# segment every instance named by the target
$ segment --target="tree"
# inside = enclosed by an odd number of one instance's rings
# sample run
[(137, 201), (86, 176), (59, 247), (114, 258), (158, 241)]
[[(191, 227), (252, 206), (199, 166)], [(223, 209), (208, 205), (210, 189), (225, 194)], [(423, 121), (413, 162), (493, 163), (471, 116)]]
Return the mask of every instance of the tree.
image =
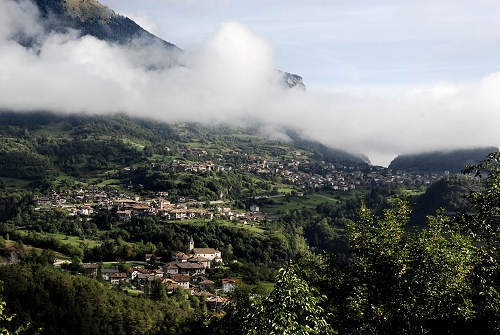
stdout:
[(477, 241), (479, 259), (474, 268), (475, 308), (477, 312), (476, 319), (478, 328), (483, 330), (483, 333), (490, 332), (493, 328), (496, 333), (500, 333), (500, 151), (488, 155), (487, 159), (475, 165), (466, 167), (463, 172), (484, 179), (484, 188), (469, 194), (468, 199), (474, 209), (474, 213), (462, 213), (454, 219), (461, 228)]
[(382, 333), (387, 334), (455, 333), (459, 328), (474, 316), (472, 274), (477, 254), (473, 239), (461, 233), (460, 228), (439, 212), (436, 217), (429, 217), (429, 228), (416, 233), (408, 232), (405, 227), (409, 220), (410, 210), (407, 202), (398, 199), (392, 209), (386, 210), (383, 217), (377, 219), (363, 203), (360, 212), (360, 220), (348, 226), (348, 232), (354, 258), (350, 270), (350, 291), (345, 301), (350, 329), (362, 334)]
[[(6, 309), (6, 303), (3, 299), (2, 295), (0, 295), (0, 334), (4, 335), (15, 334), (22, 334), (26, 332), (30, 327), (29, 323), (13, 328), (17, 328), (15, 330), (11, 330), (13, 326), (12, 322), (15, 316), (8, 313)], [(3, 291), (3, 282), (0, 281), (0, 292)]]
[(279, 335), (296, 334), (300, 335), (313, 334), (333, 334), (335, 333), (326, 320), (327, 316), (320, 304), (325, 298), (319, 295), (318, 291), (309, 285), (307, 281), (299, 277), (299, 270), (295, 264), (290, 264), (288, 267), (280, 269), (276, 279), (276, 283), (274, 288), (270, 295), (257, 302), (253, 307), (253, 311), (248, 314), (244, 321), (244, 333), (250, 335)]
[(164, 284), (162, 284), (160, 280), (156, 280), (152, 282), (151, 287), (151, 299), (155, 300), (156, 301), (164, 301), (167, 299), (167, 295)]

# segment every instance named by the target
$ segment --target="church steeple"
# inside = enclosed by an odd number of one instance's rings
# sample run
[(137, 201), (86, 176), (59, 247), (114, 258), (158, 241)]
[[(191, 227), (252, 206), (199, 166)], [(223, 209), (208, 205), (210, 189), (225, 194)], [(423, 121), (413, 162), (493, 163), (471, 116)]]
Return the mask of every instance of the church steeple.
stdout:
[(189, 245), (189, 251), (193, 251), (194, 247), (194, 241), (191, 235)]

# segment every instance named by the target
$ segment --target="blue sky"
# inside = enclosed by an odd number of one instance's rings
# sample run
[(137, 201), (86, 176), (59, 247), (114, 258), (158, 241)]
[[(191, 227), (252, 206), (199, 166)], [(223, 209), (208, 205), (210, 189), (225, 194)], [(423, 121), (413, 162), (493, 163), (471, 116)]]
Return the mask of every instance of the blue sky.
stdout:
[(101, 0), (105, 5), (136, 20), (152, 30), (159, 36), (188, 50), (195, 50), (218, 29), (224, 21), (234, 20), (247, 26), (259, 36), (269, 41), (274, 48), (276, 65), (284, 70), (301, 74), (309, 88), (346, 90), (354, 91), (367, 89), (374, 93), (379, 89), (386, 92), (422, 85), (432, 85), (440, 82), (467, 83), (476, 81), (490, 73), (498, 71), (500, 55), (500, 3), (496, 0), (465, 1), (461, 0), (408, 1), (378, 0), (325, 1), (265, 0), (241, 1), (215, 0)]

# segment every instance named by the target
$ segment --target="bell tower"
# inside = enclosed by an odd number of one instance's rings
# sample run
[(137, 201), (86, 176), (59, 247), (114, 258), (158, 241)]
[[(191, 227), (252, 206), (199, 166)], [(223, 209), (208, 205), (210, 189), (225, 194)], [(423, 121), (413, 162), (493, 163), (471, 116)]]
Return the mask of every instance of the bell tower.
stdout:
[(189, 250), (190, 252), (193, 251), (194, 247), (194, 241), (191, 235), (189, 245)]

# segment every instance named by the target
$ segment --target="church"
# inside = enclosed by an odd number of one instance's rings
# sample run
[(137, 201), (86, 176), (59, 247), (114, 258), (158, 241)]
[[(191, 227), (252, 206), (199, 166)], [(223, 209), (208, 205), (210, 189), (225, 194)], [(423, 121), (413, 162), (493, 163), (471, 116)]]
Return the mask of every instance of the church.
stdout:
[(196, 248), (194, 242), (193, 238), (191, 236), (189, 244), (189, 252), (195, 256), (196, 257), (201, 257), (205, 258), (211, 262), (222, 263), (222, 261), (221, 252), (212, 248)]

